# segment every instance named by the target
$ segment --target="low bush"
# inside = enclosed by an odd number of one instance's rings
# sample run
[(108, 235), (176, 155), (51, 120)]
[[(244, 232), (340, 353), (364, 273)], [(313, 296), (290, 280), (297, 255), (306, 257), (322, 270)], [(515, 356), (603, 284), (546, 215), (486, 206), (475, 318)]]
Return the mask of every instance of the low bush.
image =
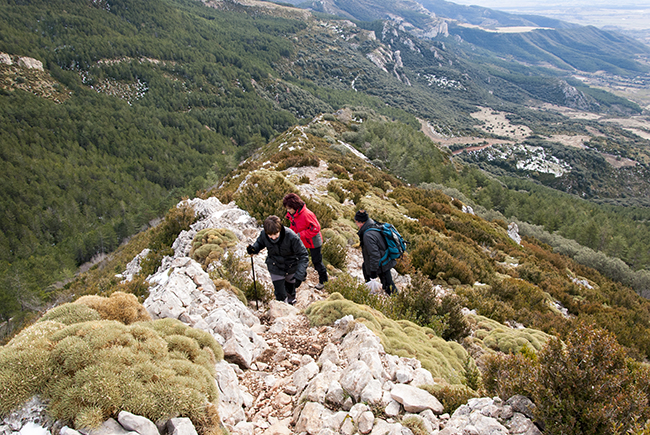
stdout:
[(220, 260), (226, 249), (236, 246), (238, 240), (235, 234), (230, 230), (223, 228), (208, 228), (197, 232), (192, 242), (192, 246), (189, 255), (206, 269), (210, 263)]
[(73, 304), (84, 305), (98, 312), (102, 320), (116, 320), (125, 324), (130, 324), (135, 322), (151, 320), (151, 317), (147, 311), (138, 301), (135, 295), (117, 291), (113, 293), (108, 297), (104, 297), (96, 295), (91, 295), (83, 296), (76, 300)]
[(236, 256), (231, 253), (227, 253), (222, 259), (220, 266), (212, 271), (210, 275), (216, 285), (220, 288), (227, 288), (235, 293), (242, 302), (246, 304), (249, 301), (256, 301), (266, 303), (274, 298), (273, 292), (257, 280), (254, 282), (251, 275), (251, 264), (241, 258)]
[(486, 357), (483, 361), (483, 380), (487, 392), (506, 399), (515, 394), (522, 394), (530, 397), (537, 406), (535, 415), (544, 425), (546, 434), (623, 434), (632, 429), (635, 421), (645, 421), (650, 415), (648, 392), (650, 387), (648, 367), (632, 361), (627, 357), (625, 349), (618, 344), (611, 333), (588, 324), (582, 323), (569, 332), (563, 341), (554, 337), (539, 351), (537, 361), (520, 354), (497, 354)]
[(274, 155), (271, 159), (272, 162), (277, 163), (276, 170), (278, 171), (282, 171), (292, 167), (319, 166), (319, 159), (311, 154), (308, 154), (303, 151), (283, 151)]
[(295, 188), (283, 177), (279, 175), (262, 171), (258, 171), (250, 176), (245, 185), (235, 197), (236, 205), (245, 210), (261, 224), (269, 215), (275, 215), (281, 218), (287, 213), (282, 204), (282, 200), (287, 192), (295, 191)]
[(334, 267), (341, 270), (345, 269), (347, 257), (347, 245), (346, 240), (341, 236), (337, 235), (326, 240), (325, 241), (322, 246), (322, 255), (325, 260)]
[(460, 406), (466, 404), (469, 399), (478, 397), (477, 392), (464, 385), (435, 384), (437, 385), (425, 385), (420, 387), (427, 391), (439, 400), (443, 406), (443, 412), (451, 414)]

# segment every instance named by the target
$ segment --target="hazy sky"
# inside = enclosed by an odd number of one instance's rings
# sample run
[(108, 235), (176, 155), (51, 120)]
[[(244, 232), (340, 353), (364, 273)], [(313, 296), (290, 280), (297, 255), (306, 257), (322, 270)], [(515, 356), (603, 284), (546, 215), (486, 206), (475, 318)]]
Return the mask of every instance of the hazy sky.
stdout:
[(546, 9), (554, 7), (560, 8), (583, 7), (618, 8), (623, 8), (627, 6), (644, 7), (650, 8), (650, 0), (576, 0), (562, 1), (554, 0), (541, 2), (538, 0), (450, 0), (454, 3), (465, 5), (477, 5), (497, 9), (506, 8), (537, 7)]
[(545, 16), (582, 25), (592, 25), (603, 28), (615, 28), (636, 31), (643, 31), (647, 32), (650, 28), (650, 0), (569, 0), (565, 1), (555, 0), (542, 1), (536, 0), (450, 0), (454, 3), (464, 5), (475, 5), (517, 14), (528, 14)]

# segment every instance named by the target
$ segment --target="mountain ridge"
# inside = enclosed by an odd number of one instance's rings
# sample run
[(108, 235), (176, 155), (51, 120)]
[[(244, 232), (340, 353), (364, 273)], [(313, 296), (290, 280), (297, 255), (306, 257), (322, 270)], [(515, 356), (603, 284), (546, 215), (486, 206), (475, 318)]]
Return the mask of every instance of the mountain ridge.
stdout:
[[(240, 161), (285, 130), (320, 115), (355, 105), (360, 114), (374, 112), (419, 128), (418, 118), (425, 119), (440, 136), (489, 140), (504, 137), (477, 127), (482, 122), (473, 117), (478, 105), (501, 111), (515, 124), (531, 126), (530, 147), (541, 146), (553, 156), (574, 154), (544, 138), (581, 134), (589, 137), (584, 151), (577, 150), (575, 175), (559, 180), (539, 170), (515, 173), (524, 179), (507, 180), (519, 190), (537, 192), (537, 185), (547, 183), (587, 198), (636, 205), (647, 187), (647, 140), (616, 125), (576, 120), (542, 108), (544, 102), (581, 105), (604, 114), (640, 113), (639, 105), (544, 70), (486, 56), (470, 57), (458, 39), (439, 32), (439, 40), (418, 39), (396, 20), (388, 22), (356, 22), (312, 16), (305, 22), (303, 10), (279, 6), (271, 10), (229, 2), (219, 3), (220, 11), (189, 2), (156, 2), (152, 11), (143, 10), (124, 0), (111, 5), (61, 2), (43, 6), (43, 12), (22, 4), (7, 3), (2, 17), (9, 29), (0, 49), (14, 56), (32, 56), (43, 62), (44, 69), (71, 98), (61, 105), (19, 89), (41, 81), (23, 70), (0, 65), (10, 84), (3, 89), (3, 164), (5, 169), (2, 226), (3, 319), (25, 314), (43, 298), (56, 297), (57, 288), (47, 286), (59, 280), (72, 278), (77, 265), (113, 250), (182, 197), (216, 183)], [(416, 183), (449, 183), (487, 208), (511, 217), (520, 214), (553, 232), (560, 227), (558, 221), (517, 207), (522, 192), (503, 194), (489, 175), (477, 175), (470, 166), (440, 164), (452, 158), (398, 123), (346, 131), (345, 141), (366, 152), (374, 163)], [(648, 265), (647, 251), (640, 244), (646, 236), (647, 211), (622, 207), (609, 216), (599, 208), (580, 209), (567, 218), (574, 226), (564, 233), (593, 249), (624, 258), (636, 271)], [(626, 179), (635, 181), (633, 192), (621, 188), (618, 171), (604, 179), (602, 154), (639, 162)], [(517, 162), (507, 160), (482, 167), (498, 175), (510, 175)], [(620, 282), (634, 283), (627, 270), (614, 269)], [(333, 135), (316, 131), (325, 142)], [(597, 168), (592, 178), (582, 169)], [(39, 154), (48, 158), (28, 160)], [(643, 279), (636, 290), (644, 291)]]

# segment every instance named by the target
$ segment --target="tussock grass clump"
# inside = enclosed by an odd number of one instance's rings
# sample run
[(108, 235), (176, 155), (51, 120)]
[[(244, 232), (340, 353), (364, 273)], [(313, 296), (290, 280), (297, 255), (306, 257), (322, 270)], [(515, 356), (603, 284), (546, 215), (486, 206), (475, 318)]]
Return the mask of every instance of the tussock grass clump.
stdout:
[(94, 309), (87, 305), (74, 303), (65, 303), (53, 308), (44, 314), (37, 322), (54, 321), (69, 325), (86, 321), (101, 320), (100, 314)]
[(327, 300), (316, 302), (309, 306), (305, 312), (311, 323), (315, 325), (331, 324), (336, 320), (348, 314), (352, 315), (356, 320), (361, 321), (378, 335), (386, 352), (403, 357), (417, 358), (421, 362), (423, 367), (431, 372), (433, 376), (445, 379), (449, 384), (457, 384), (462, 383), (459, 374), (463, 371), (464, 363), (467, 358), (467, 353), (460, 344), (453, 342), (448, 342), (437, 336), (432, 329), (419, 326), (409, 321), (404, 320), (396, 321), (390, 319), (375, 309), (346, 300), (340, 293), (333, 293)]
[(469, 316), (471, 322), (476, 329), (470, 341), (479, 344), (486, 348), (510, 354), (519, 353), (525, 348), (535, 351), (541, 350), (551, 338), (551, 336), (539, 330), (528, 328), (515, 329), (509, 328), (498, 322), (483, 316), (478, 315), (476, 316)]
[(230, 230), (223, 228), (209, 228), (200, 231), (195, 235), (190, 253), (190, 257), (202, 265), (204, 270), (211, 262), (220, 260), (227, 249), (236, 246), (238, 240), (235, 234)]
[(427, 435), (428, 433), (426, 426), (424, 422), (420, 416), (412, 415), (402, 420), (401, 424), (411, 430), (414, 435)]
[(113, 293), (108, 297), (93, 295), (82, 296), (73, 303), (75, 304), (84, 305), (98, 312), (102, 320), (115, 320), (125, 324), (130, 324), (135, 322), (151, 320), (151, 317), (144, 307), (138, 301), (135, 295), (118, 291)]
[(20, 406), (32, 396), (41, 390), (47, 379), (52, 377), (53, 368), (49, 361), (49, 350), (38, 346), (31, 348), (18, 348), (7, 345), (0, 351), (0, 415), (5, 415)]
[[(42, 320), (27, 328), (0, 350), (0, 413), (11, 412), (35, 394), (49, 399), (48, 413), (53, 417), (77, 428), (94, 428), (123, 410), (157, 421), (176, 416), (187, 416), (197, 425), (200, 433), (214, 433), (217, 429), (206, 426), (214, 423), (214, 408), (208, 405), (218, 399), (214, 365), (224, 355), (221, 347), (209, 333), (191, 328), (177, 320), (171, 319), (138, 322), (127, 324), (114, 320), (91, 320), (68, 324), (64, 323), (96, 311), (86, 305), (74, 303), (51, 311), (45, 318), (62, 320)], [(85, 302), (104, 304), (112, 298), (91, 298)], [(118, 296), (110, 302), (131, 299)]]

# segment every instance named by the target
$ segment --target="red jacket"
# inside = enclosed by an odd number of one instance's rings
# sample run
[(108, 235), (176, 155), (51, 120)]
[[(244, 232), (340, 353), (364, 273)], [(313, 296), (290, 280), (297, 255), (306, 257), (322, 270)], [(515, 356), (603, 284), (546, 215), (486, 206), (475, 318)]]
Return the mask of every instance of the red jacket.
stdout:
[(316, 248), (322, 246), (322, 238), (320, 232), (321, 227), (314, 213), (311, 211), (305, 205), (293, 214), (287, 213), (286, 217), (290, 222), (290, 228), (299, 235), (306, 248)]

